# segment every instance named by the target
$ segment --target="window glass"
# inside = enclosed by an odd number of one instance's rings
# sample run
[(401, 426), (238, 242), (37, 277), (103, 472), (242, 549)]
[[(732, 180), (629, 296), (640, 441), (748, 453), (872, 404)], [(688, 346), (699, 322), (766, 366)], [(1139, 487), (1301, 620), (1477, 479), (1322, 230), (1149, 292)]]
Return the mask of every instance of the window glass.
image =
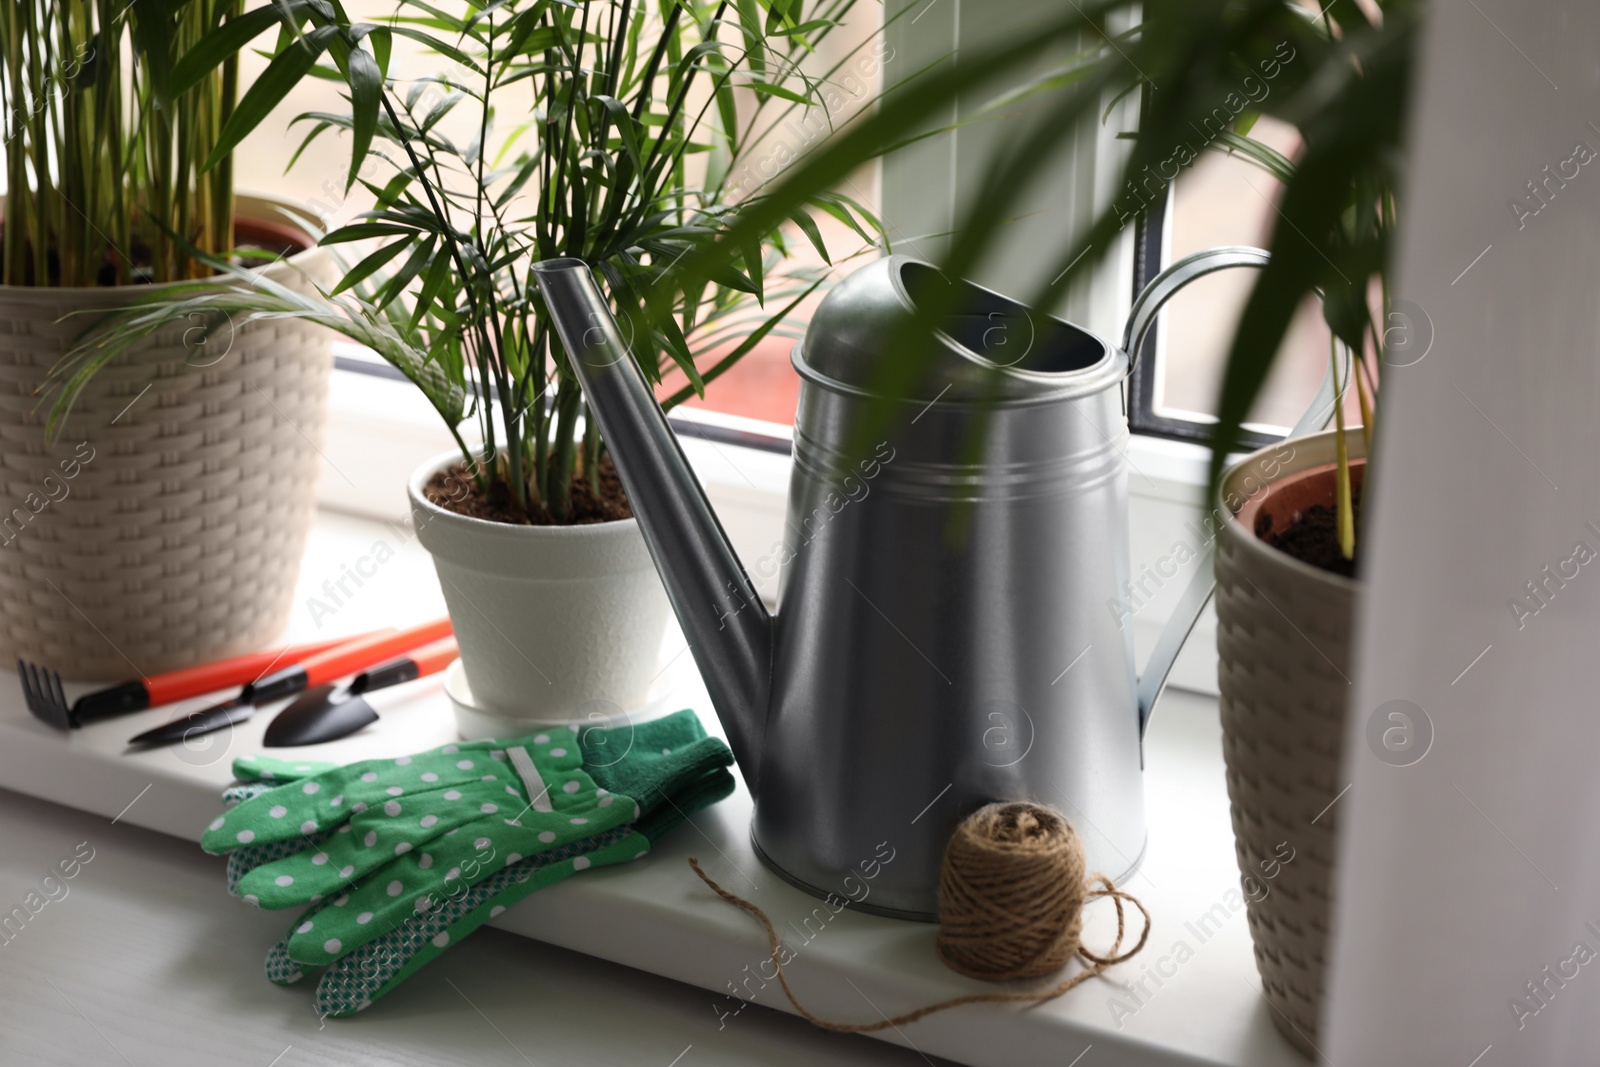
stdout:
[[(1151, 413), (1161, 418), (1205, 421), (1214, 414), (1229, 345), (1257, 272), (1238, 269), (1212, 274), (1188, 286), (1166, 306), (1158, 339)], [(1275, 205), (1283, 186), (1252, 162), (1217, 152), (1207, 152), (1174, 183), (1172, 199), (1165, 217), (1166, 264), (1195, 252), (1220, 245), (1266, 246), (1278, 217)], [(1301, 307), (1251, 418), (1265, 432), (1281, 434), (1298, 419), (1322, 378), (1329, 361), (1329, 332), (1314, 299)], [(1263, 116), (1249, 134), (1292, 158), (1300, 140), (1294, 128)]]

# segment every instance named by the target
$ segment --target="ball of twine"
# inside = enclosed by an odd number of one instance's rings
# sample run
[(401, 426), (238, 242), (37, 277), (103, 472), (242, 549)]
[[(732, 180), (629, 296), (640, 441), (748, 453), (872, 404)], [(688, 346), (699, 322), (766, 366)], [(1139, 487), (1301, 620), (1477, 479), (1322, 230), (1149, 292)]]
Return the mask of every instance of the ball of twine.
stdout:
[(1079, 950), (1083, 907), (1089, 895), (1083, 846), (1071, 824), (1055, 810), (1028, 802), (991, 803), (961, 822), (947, 845), (941, 872), (937, 951), (946, 965), (960, 974), (991, 981), (1038, 977), (1061, 969)]
[[(1087, 875), (1083, 846), (1068, 819), (1052, 809), (1026, 801), (990, 804), (962, 821), (948, 844), (941, 867), (939, 932), (935, 948), (943, 962), (958, 973), (989, 981), (1037, 977), (1060, 970), (1076, 956), (1085, 967), (1047, 989), (971, 993), (868, 1023), (835, 1021), (813, 1014), (795, 995), (783, 966), (781, 940), (762, 908), (720, 887), (690, 858), (692, 870), (720, 897), (756, 918), (767, 934), (772, 961), (784, 993), (800, 1015), (823, 1029), (846, 1032), (870, 1032), (908, 1024), (931, 1014), (964, 1005), (991, 1002), (1038, 1002), (1052, 999), (1138, 953), (1148, 940), (1150, 917), (1143, 904), (1099, 873)], [(1097, 955), (1081, 946), (1082, 909), (1090, 899), (1109, 897), (1117, 910), (1117, 934), (1106, 955)], [(1135, 906), (1144, 918), (1142, 933), (1131, 949), (1120, 951), (1126, 934), (1124, 902)]]

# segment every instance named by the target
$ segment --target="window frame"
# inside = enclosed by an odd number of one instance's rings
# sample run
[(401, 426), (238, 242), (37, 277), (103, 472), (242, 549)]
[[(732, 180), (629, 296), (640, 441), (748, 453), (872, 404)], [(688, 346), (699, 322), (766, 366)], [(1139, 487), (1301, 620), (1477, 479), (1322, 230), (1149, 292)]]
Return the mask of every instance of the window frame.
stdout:
[[(1189, 418), (1159, 413), (1156, 408), (1160, 372), (1159, 355), (1165, 315), (1158, 315), (1138, 353), (1129, 355), (1135, 358), (1129, 385), (1128, 417), (1130, 433), (1174, 440), (1210, 447), (1215, 419)], [(1135, 246), (1131, 298), (1135, 299), (1166, 266), (1166, 224), (1174, 199), (1175, 187), (1170, 185), (1165, 196), (1136, 222)], [(1243, 432), (1236, 451), (1247, 452), (1284, 440), (1283, 436), (1247, 428)]]
[[(680, 435), (687, 433), (717, 445), (728, 445), (787, 456), (792, 454), (792, 437), (782, 425), (711, 411), (680, 407), (667, 414), (669, 425)], [(351, 351), (355, 346), (345, 345), (342, 351), (336, 350), (334, 360), (335, 371), (407, 383), (408, 379), (400, 370), (376, 357), (365, 358)]]

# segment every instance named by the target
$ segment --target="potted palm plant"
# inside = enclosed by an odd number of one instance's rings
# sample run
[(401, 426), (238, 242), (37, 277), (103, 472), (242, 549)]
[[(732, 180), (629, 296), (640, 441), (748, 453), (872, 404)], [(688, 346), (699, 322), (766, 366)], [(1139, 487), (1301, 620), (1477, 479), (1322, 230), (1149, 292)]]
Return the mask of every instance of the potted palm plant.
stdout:
[[(236, 34), (263, 20), (232, 0), (200, 0), (154, 5), (62, 0), (2, 0), (0, 9), (0, 129), (4, 136), (5, 193), (0, 216), (0, 412), (0, 596), (10, 607), (0, 631), (0, 660), (35, 660), (82, 678), (108, 679), (175, 668), (260, 646), (284, 625), (312, 506), (331, 349), (326, 335), (310, 324), (238, 325), (208, 318), (183, 322), (128, 349), (97, 380), (74, 390), (71, 423), (47, 427), (39, 398), (64, 356), (101, 314), (144, 294), (192, 284), (215, 288), (234, 283), (193, 252), (252, 257), (270, 264), (286, 254), (300, 271), (314, 271), (321, 253), (280, 203), (235, 196), (229, 149), (218, 137), (234, 110), (239, 79), (236, 51), (204, 57), (193, 46), (210, 33)], [(285, 264), (265, 268), (288, 284), (300, 275)]]
[[(456, 449), (419, 469), (408, 488), (419, 540), (431, 552), (457, 634), (471, 700), (457, 700), (462, 731), (483, 736), (580, 715), (592, 703), (636, 707), (652, 681), (668, 608), (660, 583), (566, 354), (541, 309), (531, 266), (538, 259), (576, 255), (595, 267), (652, 380), (675, 368), (685, 383), (662, 397), (668, 407), (697, 394), (771, 334), (788, 332), (791, 313), (825, 281), (825, 273), (784, 263), (792, 240), (808, 240), (828, 259), (816, 216), (824, 213), (852, 228), (869, 248), (877, 235), (873, 217), (847, 198), (820, 192), (752, 235), (735, 262), (700, 283), (664, 289), (672, 261), (717, 239), (736, 212), (726, 187), (755, 144), (785, 117), (773, 111), (811, 106), (828, 71), (804, 73), (800, 61), (835, 30), (856, 0), (795, 4), (647, 5), (605, 0), (579, 5), (508, 2), (487, 6), (402, 3), (386, 22), (352, 23), (338, 8), (312, 4), (285, 9), (281, 31), (301, 43), (276, 58), (257, 85), (272, 85), (279, 100), (302, 75), (322, 74), (347, 83), (350, 111), (301, 115), (309, 140), (341, 132), (350, 138), (350, 175), (374, 200), (370, 212), (321, 238), (323, 247), (350, 256), (339, 284), (311, 294), (208, 258), (246, 283), (228, 291), (190, 288), (144, 298), (75, 353), (61, 380), (90, 381), (112, 356), (179, 321), (225, 313), (241, 324), (290, 319), (325, 324), (382, 355), (420, 388), (455, 436)], [(395, 37), (423, 49), (410, 79), (387, 66)], [(237, 110), (221, 133), (236, 141), (266, 113)]]

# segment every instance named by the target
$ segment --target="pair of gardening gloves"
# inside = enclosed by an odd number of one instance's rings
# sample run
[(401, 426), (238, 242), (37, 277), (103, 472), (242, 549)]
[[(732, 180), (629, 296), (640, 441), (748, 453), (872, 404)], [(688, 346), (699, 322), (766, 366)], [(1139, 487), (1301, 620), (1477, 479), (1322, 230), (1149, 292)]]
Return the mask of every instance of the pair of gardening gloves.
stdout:
[(686, 710), (651, 722), (622, 728), (552, 728), (517, 740), (464, 742), (409, 756), (338, 765), (252, 756), (234, 761), (237, 783), (222, 795), (231, 810), (211, 822), (201, 841), (206, 852), (228, 855), (227, 887), (249, 904), (268, 909), (304, 908), (283, 939), (267, 953), (266, 972), (279, 985), (299, 981), (307, 967), (326, 966), (315, 996), (319, 1014), (341, 1016), (363, 1010), (453, 944), (527, 895), (581, 870), (641, 858), (666, 832), (732, 792), (731, 753), (721, 741), (707, 736), (693, 712)]

